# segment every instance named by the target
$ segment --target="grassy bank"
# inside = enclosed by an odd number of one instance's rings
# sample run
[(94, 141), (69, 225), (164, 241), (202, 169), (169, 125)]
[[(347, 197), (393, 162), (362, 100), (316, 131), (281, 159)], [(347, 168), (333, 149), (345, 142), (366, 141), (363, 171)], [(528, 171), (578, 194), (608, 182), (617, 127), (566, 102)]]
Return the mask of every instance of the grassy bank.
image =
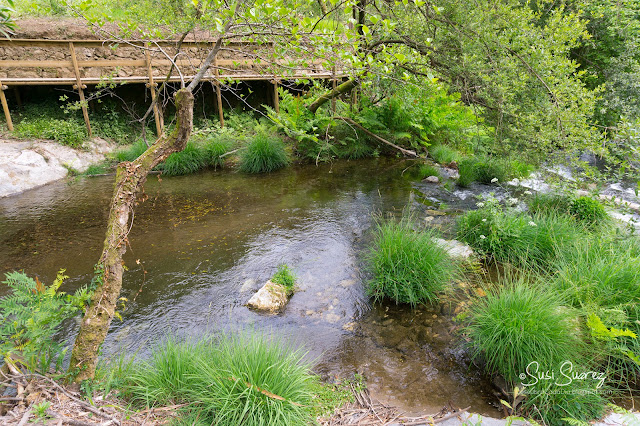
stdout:
[(341, 385), (326, 385), (314, 374), (304, 352), (273, 336), (242, 332), (234, 335), (224, 335), (214, 338), (178, 342), (175, 338), (168, 338), (154, 348), (151, 356), (147, 361), (123, 362), (103, 370), (103, 385), (107, 383), (114, 387), (136, 409), (180, 405), (176, 419), (172, 424), (265, 425), (307, 425), (315, 423), (316, 417), (332, 413), (335, 408), (354, 399), (349, 387), (353, 384), (357, 388), (362, 385), (359, 381), (345, 382)]
[[(480, 209), (466, 213), (458, 220), (458, 237), (472, 246), (486, 261), (498, 263), (501, 278), (489, 288), (485, 297), (478, 298), (464, 316), (464, 329), (476, 358), (480, 360), (488, 374), (502, 376), (515, 394), (526, 395), (516, 411), (549, 424), (565, 424), (571, 421), (587, 421), (600, 418), (608, 401), (638, 387), (640, 346), (636, 337), (640, 331), (640, 291), (640, 239), (616, 227), (598, 201), (590, 198), (552, 194), (530, 196), (528, 213), (502, 206), (491, 200), (480, 204)], [(553, 379), (537, 373), (555, 374)]]

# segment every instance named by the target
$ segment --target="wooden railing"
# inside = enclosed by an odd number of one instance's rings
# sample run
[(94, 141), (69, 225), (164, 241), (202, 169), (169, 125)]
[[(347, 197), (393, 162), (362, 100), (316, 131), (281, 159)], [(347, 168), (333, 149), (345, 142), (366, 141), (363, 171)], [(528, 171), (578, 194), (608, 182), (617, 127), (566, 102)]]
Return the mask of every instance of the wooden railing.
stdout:
[[(44, 85), (71, 85), (78, 93), (88, 134), (92, 135), (84, 90), (90, 85), (97, 85), (105, 82), (118, 84), (129, 83), (144, 83), (151, 93), (152, 103), (157, 97), (157, 80), (172, 82), (191, 81), (204, 59), (204, 55), (216, 40), (198, 41), (183, 41), (180, 50), (195, 53), (187, 59), (180, 57), (174, 62), (180, 69), (189, 73), (182, 75), (175, 69), (166, 77), (173, 62), (166, 57), (172, 54), (163, 54), (160, 50), (175, 50), (176, 42), (168, 41), (153, 42), (153, 46), (136, 41), (119, 42), (99, 40), (64, 40), (14, 39), (0, 41), (0, 69), (7, 73), (0, 78), (0, 99), (9, 130), (14, 130), (5, 93), (9, 86)], [(225, 43), (222, 51), (227, 54), (216, 58), (210, 71), (201, 81), (212, 81), (216, 89), (216, 100), (221, 122), (223, 126), (221, 82), (231, 80), (235, 81), (266, 80), (273, 83), (275, 106), (278, 110), (278, 90), (279, 78), (274, 71), (273, 63), (267, 65), (257, 52), (261, 49), (269, 49), (273, 46), (231, 41)], [(288, 73), (285, 79), (331, 79), (335, 81), (339, 77), (336, 72), (323, 69), (318, 62), (311, 62), (309, 68)], [(95, 58), (95, 51), (102, 49), (102, 56), (117, 56), (118, 50), (127, 49), (136, 52), (128, 58)], [(154, 101), (154, 115), (157, 134), (162, 133), (163, 119)], [(8, 50), (18, 48), (26, 58), (14, 58)], [(92, 58), (77, 58), (79, 48), (90, 49), (82, 54)], [(43, 70), (57, 70), (55, 76), (42, 76)], [(122, 76), (120, 71), (123, 67), (132, 71)], [(84, 70), (100, 70), (88, 76)], [(30, 57), (39, 55), (42, 59)], [(106, 48), (110, 54), (103, 53)], [(62, 53), (65, 58), (59, 59)]]

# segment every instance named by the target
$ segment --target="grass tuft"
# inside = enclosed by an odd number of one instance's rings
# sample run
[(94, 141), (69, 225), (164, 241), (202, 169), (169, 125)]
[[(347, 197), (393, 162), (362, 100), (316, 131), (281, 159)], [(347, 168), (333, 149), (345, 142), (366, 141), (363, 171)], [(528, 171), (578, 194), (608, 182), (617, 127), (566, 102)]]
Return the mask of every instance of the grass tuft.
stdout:
[(451, 148), (446, 145), (435, 145), (429, 148), (429, 152), (431, 156), (437, 163), (444, 164), (449, 164), (453, 162), (458, 162), (461, 160), (461, 156), (458, 152)]
[(239, 168), (242, 172), (249, 173), (262, 173), (271, 172), (287, 166), (290, 162), (283, 141), (277, 136), (262, 132), (258, 132), (250, 141), (240, 156)]
[(200, 145), (190, 140), (182, 151), (171, 154), (159, 167), (162, 171), (163, 175), (170, 176), (175, 176), (191, 174), (207, 167), (209, 163), (209, 159), (206, 150)]
[(561, 250), (570, 250), (575, 242), (588, 236), (587, 229), (576, 222), (569, 216), (556, 214), (535, 214), (531, 216), (510, 210), (504, 211), (498, 208), (484, 208), (467, 212), (458, 219), (458, 238), (467, 243), (486, 257), (502, 263), (509, 263), (517, 267), (535, 268), (549, 271)]
[(566, 360), (574, 361), (578, 358), (582, 345), (578, 335), (578, 315), (574, 310), (564, 307), (556, 294), (545, 289), (535, 288), (527, 283), (524, 278), (516, 279), (509, 278), (498, 290), (488, 293), (486, 297), (479, 300), (472, 306), (469, 314), (470, 322), (466, 327), (466, 332), (471, 339), (475, 348), (475, 356), (482, 355), (489, 372), (501, 374), (509, 383), (517, 384), (521, 382), (519, 375), (525, 372), (528, 365), (532, 362), (538, 362), (541, 371), (556, 370)]
[(368, 283), (368, 292), (377, 301), (387, 297), (397, 303), (406, 303), (412, 305), (435, 302), (438, 294), (458, 273), (457, 265), (450, 258), (446, 251), (433, 243), (434, 231), (427, 230), (419, 232), (413, 230), (411, 223), (407, 218), (399, 221), (388, 220), (379, 222), (376, 227), (373, 245), (367, 259), (374, 276)]
[(293, 293), (296, 282), (296, 276), (287, 264), (282, 264), (278, 266), (277, 272), (276, 272), (271, 279), (271, 282), (282, 285), (286, 290), (288, 295), (294, 294)]
[(224, 336), (216, 340), (206, 339), (195, 342), (178, 343), (175, 339), (169, 339), (153, 351), (152, 359), (135, 367), (132, 371), (127, 384), (123, 386), (124, 394), (135, 404), (151, 407), (160, 405), (185, 403), (189, 404), (185, 417), (196, 419), (205, 424), (237, 425), (304, 425), (313, 423), (314, 394), (318, 381), (310, 372), (310, 365), (304, 359), (304, 353), (277, 339), (269, 339), (259, 334), (241, 334), (236, 336)]

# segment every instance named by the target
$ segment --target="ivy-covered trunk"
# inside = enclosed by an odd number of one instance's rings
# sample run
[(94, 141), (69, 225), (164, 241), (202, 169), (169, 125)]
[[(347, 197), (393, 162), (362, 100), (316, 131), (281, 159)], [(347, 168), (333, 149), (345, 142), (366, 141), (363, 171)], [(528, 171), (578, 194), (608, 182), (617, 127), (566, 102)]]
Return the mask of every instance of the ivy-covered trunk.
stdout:
[(135, 161), (122, 163), (118, 166), (103, 252), (98, 265), (99, 275), (98, 284), (92, 296), (90, 305), (85, 314), (73, 349), (69, 371), (75, 374), (75, 381), (79, 382), (94, 377), (99, 349), (106, 337), (112, 319), (114, 315), (122, 284), (124, 264), (122, 258), (126, 250), (128, 234), (130, 230), (130, 221), (137, 197), (146, 181), (148, 173), (171, 154), (183, 150), (191, 134), (193, 122), (193, 109), (194, 97), (190, 90), (182, 89), (175, 94), (176, 116), (177, 120), (175, 129), (168, 135), (164, 134)]

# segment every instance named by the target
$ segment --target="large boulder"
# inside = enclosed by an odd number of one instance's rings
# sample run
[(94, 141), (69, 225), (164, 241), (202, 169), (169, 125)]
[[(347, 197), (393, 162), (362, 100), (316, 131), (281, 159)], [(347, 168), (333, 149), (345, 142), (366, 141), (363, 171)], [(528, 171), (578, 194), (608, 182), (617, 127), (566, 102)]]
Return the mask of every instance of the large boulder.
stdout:
[(287, 303), (289, 299), (286, 288), (269, 280), (250, 299), (247, 303), (248, 307), (257, 311), (269, 313), (276, 313), (283, 309)]

